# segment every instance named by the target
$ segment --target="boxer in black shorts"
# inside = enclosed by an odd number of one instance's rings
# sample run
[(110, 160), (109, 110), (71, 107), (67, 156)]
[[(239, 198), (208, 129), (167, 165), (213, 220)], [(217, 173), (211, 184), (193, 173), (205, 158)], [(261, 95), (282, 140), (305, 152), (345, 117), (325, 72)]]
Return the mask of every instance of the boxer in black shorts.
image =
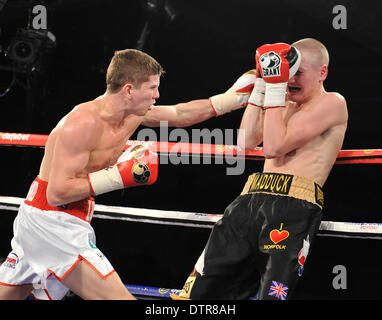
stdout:
[(242, 193), (226, 208), (223, 218), (216, 223), (205, 248), (179, 295), (172, 295), (173, 299), (247, 299), (258, 294), (258, 299), (289, 299), (303, 270), (310, 246), (320, 225), (324, 198), (322, 189), (342, 146), (347, 126), (348, 113), (345, 99), (338, 93), (325, 91), (323, 83), (328, 74), (329, 55), (324, 45), (315, 39), (307, 38), (296, 42), (291, 46), (281, 43), (260, 46), (256, 53), (256, 81), (241, 122), (238, 145), (250, 151), (262, 142), (265, 159), (263, 172), (250, 176)]
[(270, 173), (258, 173), (249, 177), (248, 181), (241, 195), (236, 198), (226, 209), (223, 218), (217, 222), (207, 244), (205, 250), (197, 263), (195, 272), (191, 274), (183, 288), (183, 296), (192, 299), (247, 299), (254, 296), (258, 293), (260, 299), (286, 299), (289, 290), (293, 289), (303, 270), (304, 263), (309, 250), (310, 243), (317, 231), (321, 221), (323, 201), (323, 193), (319, 185), (305, 178), (290, 175)]

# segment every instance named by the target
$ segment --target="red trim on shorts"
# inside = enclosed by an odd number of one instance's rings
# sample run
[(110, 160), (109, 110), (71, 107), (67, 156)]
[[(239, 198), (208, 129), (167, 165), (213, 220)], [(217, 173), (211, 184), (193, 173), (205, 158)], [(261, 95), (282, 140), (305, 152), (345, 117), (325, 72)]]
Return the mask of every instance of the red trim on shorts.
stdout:
[(24, 200), (25, 204), (32, 206), (41, 210), (48, 211), (57, 211), (64, 212), (79, 218), (90, 223), (93, 214), (94, 206), (94, 198), (91, 197), (61, 206), (50, 206), (47, 200), (46, 194), (48, 182), (41, 179), (37, 177), (32, 183), (25, 201)]
[(32, 283), (18, 284), (11, 284), (0, 282), (0, 285), (12, 287), (18, 287), (22, 286), (33, 285)]
[(47, 270), (52, 274), (61, 282), (74, 268), (78, 263), (82, 260), (91, 266), (99, 275), (101, 277), (104, 279), (105, 279), (109, 276), (114, 272), (115, 272), (115, 269), (114, 269), (108, 273), (109, 274), (104, 275), (90, 262), (82, 256), (80, 255), (79, 254), (78, 258), (73, 264), (65, 273), (62, 277), (59, 277), (55, 272), (50, 269)]
[(47, 296), (49, 300), (53, 300), (47, 290), (48, 289), (43, 289)]
[(80, 256), (82, 260), (90, 265), (103, 279), (105, 279), (109, 276), (114, 272), (116, 271), (114, 269), (108, 273), (109, 274), (104, 275), (92, 264), (86, 259), (84, 257)]

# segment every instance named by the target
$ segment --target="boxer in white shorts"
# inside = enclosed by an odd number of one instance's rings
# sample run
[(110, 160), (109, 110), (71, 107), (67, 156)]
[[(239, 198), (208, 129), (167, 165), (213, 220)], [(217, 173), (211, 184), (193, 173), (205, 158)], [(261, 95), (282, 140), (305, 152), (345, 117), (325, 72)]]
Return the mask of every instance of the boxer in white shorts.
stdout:
[(94, 208), (94, 200), (91, 198), (69, 204), (66, 208), (53, 208), (46, 201), (45, 192), (46, 194), (47, 183), (37, 178), (32, 184), (25, 202), (21, 205), (14, 223), (14, 237), (11, 242), (12, 250), (0, 268), (0, 275), (4, 285), (13, 286), (20, 286), (33, 285), (32, 295), (37, 299), (62, 299), (69, 289), (61, 282), (70, 271), (82, 260), (89, 264), (103, 279), (107, 278), (114, 270), (109, 261), (95, 245), (96, 240), (94, 231), (90, 224)]
[(61, 299), (68, 289), (83, 299), (134, 299), (108, 261), (95, 246), (95, 234), (90, 224), (94, 203), (91, 197), (118, 189), (155, 183), (158, 172), (158, 156), (143, 146), (134, 146), (122, 153), (127, 141), (139, 125), (158, 126), (161, 121), (167, 121), (169, 126), (182, 127), (191, 125), (245, 106), (254, 86), (255, 74), (250, 72), (240, 77), (230, 89), (209, 99), (196, 100), (171, 106), (153, 106), (159, 95), (158, 87), (163, 69), (152, 57), (138, 50), (127, 49), (115, 52), (107, 71), (106, 80), (106, 92), (96, 99), (78, 105), (62, 119), (49, 135), (38, 176), (32, 184), (28, 197), (22, 205), (14, 224), (14, 237), (12, 241), (12, 251), (0, 269), (0, 299), (25, 299), (32, 292), (37, 299)]

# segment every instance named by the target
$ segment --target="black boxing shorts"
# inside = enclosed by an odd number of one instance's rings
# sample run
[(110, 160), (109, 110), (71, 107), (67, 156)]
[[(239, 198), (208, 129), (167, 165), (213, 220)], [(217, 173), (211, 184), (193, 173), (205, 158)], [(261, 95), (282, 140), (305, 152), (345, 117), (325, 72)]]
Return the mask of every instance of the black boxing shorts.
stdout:
[(323, 202), (323, 192), (319, 185), (308, 179), (292, 175), (275, 173), (257, 173), (250, 176), (241, 194), (226, 208), (223, 218), (215, 224), (205, 248), (198, 260), (193, 271), (187, 280), (180, 294), (173, 299), (249, 299), (257, 294), (259, 299), (269, 299), (284, 300), (290, 298), (298, 280), (302, 274), (305, 261), (307, 257), (311, 243), (317, 232), (321, 221)]

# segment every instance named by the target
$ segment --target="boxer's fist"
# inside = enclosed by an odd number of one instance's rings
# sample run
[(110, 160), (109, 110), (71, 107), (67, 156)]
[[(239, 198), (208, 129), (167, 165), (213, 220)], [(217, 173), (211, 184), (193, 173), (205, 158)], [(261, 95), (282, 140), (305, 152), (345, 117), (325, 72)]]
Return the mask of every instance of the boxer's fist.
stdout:
[(256, 70), (250, 70), (237, 79), (233, 86), (224, 93), (213, 96), (209, 98), (211, 107), (212, 107), (216, 115), (217, 116), (222, 115), (228, 112), (238, 109), (247, 105), (249, 97), (253, 89), (256, 78)]
[(256, 64), (260, 66), (260, 73), (266, 84), (264, 106), (262, 107), (267, 108), (285, 106), (285, 98), (287, 86), (287, 83), (292, 76), (296, 73), (300, 65), (301, 59), (301, 54), (296, 48), (284, 43), (277, 43), (273, 44), (267, 44), (258, 48), (256, 52)]
[(300, 64), (301, 56), (299, 52), (296, 48), (284, 43), (277, 43), (273, 44), (267, 44), (262, 46), (257, 49), (256, 56), (256, 64), (261, 66), (260, 70), (261, 74), (265, 82), (270, 83), (274, 83), (287, 82), (296, 73), (298, 69)]
[(98, 195), (115, 190), (130, 187), (153, 184), (156, 180), (158, 175), (158, 155), (150, 150), (146, 145), (135, 145), (124, 151), (117, 161), (116, 165), (93, 173), (89, 173), (88, 177), (91, 188), (94, 195)]

